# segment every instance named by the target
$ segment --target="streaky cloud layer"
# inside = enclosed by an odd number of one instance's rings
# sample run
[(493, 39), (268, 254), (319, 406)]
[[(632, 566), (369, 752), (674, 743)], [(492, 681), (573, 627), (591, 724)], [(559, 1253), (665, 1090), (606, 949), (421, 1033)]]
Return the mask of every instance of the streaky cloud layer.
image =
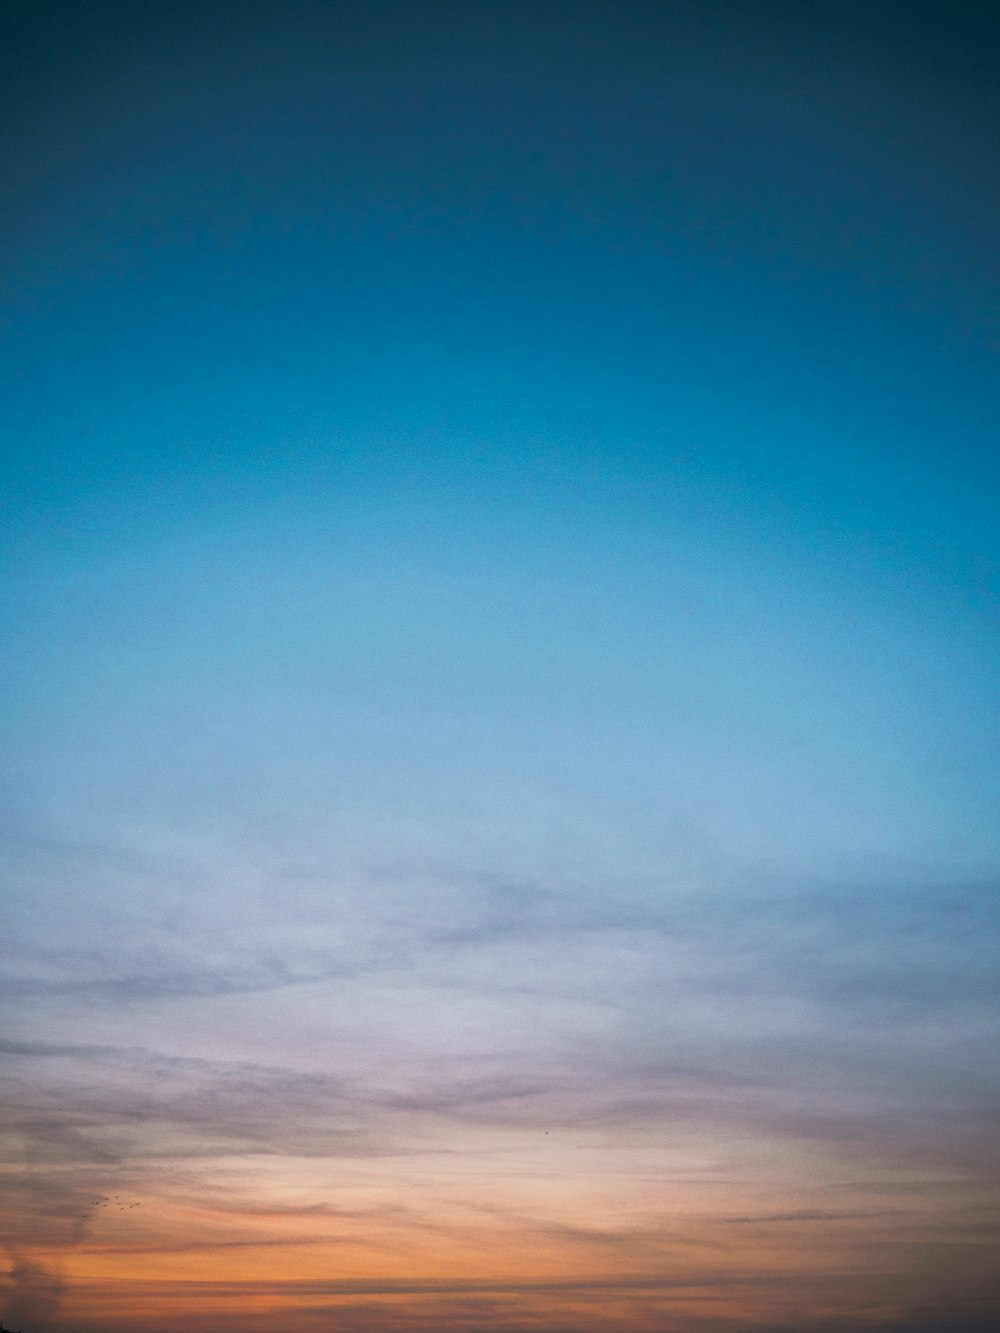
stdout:
[(14, 203), (2, 222), (4, 321), (0, 872), (3, 882), (0, 1315), (26, 1333), (223, 1333), (228, 1329), (560, 1333), (982, 1333), (996, 1326), (998, 925), (996, 221), (996, 31), (979, 6), (675, 3), (151, 5), (8, 7), (0, 163)]

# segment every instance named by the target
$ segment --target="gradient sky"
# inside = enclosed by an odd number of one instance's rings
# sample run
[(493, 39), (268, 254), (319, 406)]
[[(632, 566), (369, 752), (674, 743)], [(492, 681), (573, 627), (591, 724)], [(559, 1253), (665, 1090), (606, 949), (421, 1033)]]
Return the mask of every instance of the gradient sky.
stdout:
[(2, 290), (2, 1056), (0, 1316), (31, 1333), (320, 1333), (986, 1333), (1000, 1325), (998, 1054), (1000, 387), (1000, 23), (985, 3), (501, 0), (326, 3), (37, 2), (3, 7), (0, 142)]

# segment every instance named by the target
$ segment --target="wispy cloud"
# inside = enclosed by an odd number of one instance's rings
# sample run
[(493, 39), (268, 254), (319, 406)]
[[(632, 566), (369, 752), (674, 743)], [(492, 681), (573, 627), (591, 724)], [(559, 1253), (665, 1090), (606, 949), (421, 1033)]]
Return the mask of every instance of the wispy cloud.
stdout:
[[(276, 899), (256, 922), (200, 936), (173, 929), (135, 944), (40, 947), (17, 960), (3, 998), (16, 1027), (0, 1048), (11, 1074), (3, 1116), (16, 1212), (5, 1237), (43, 1309), (56, 1310), (62, 1278), (45, 1256), (61, 1252), (187, 1266), (201, 1256), (302, 1255), (419, 1248), (421, 1235), (462, 1248), (465, 1232), (598, 1266), (619, 1261), (645, 1272), (582, 1284), (288, 1287), (304, 1331), (334, 1308), (345, 1328), (380, 1329), (389, 1303), (405, 1327), (462, 1329), (474, 1318), (551, 1333), (574, 1303), (567, 1329), (673, 1318), (666, 1293), (685, 1289), (687, 1327), (712, 1325), (706, 1306), (744, 1279), (754, 1247), (787, 1245), (805, 1254), (834, 1237), (847, 1254), (864, 1232), (904, 1269), (932, 1233), (923, 1202), (932, 1186), (953, 1236), (977, 1234), (969, 1213), (997, 1140), (992, 1065), (982, 1054), (994, 998), (996, 917), (980, 884), (890, 883), (877, 894), (848, 881), (690, 888), (642, 883), (608, 901), (598, 885), (535, 887), (439, 864), (415, 868), (427, 911), (413, 911), (401, 866), (374, 911), (312, 913), (307, 932), (287, 929)], [(689, 1201), (683, 1226), (647, 1201), (581, 1221), (573, 1206), (510, 1194), (479, 1199), (467, 1162), (555, 1162), (556, 1194), (604, 1153), (635, 1153), (649, 1173)], [(158, 1195), (198, 1219), (186, 1240), (165, 1223), (129, 1242), (101, 1219), (133, 1205), (104, 1202)], [(662, 1279), (688, 1256), (710, 1254), (712, 1275), (678, 1287)], [(291, 1162), (314, 1163), (312, 1193), (288, 1196), (281, 1174)], [(252, 1192), (239, 1183), (248, 1160), (274, 1163), (277, 1184)], [(437, 1210), (413, 1203), (423, 1160), (435, 1162)], [(753, 1197), (758, 1169), (744, 1160), (748, 1148), (768, 1159), (776, 1194)], [(337, 1172), (362, 1181), (350, 1202), (338, 1194)], [(739, 1259), (726, 1279), (727, 1246)]]

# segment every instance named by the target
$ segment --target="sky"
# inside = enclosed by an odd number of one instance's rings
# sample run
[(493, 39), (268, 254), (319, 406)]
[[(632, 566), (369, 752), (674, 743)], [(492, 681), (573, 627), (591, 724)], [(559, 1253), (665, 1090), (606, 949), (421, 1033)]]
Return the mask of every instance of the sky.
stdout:
[(666, 1333), (986, 1333), (1000, 1322), (998, 1099), (1000, 352), (1000, 23), (986, 3), (739, 0), (12, 2), (0, 18), (0, 473), (5, 512), (0, 537), (0, 1010), (0, 1317), (28, 1333)]

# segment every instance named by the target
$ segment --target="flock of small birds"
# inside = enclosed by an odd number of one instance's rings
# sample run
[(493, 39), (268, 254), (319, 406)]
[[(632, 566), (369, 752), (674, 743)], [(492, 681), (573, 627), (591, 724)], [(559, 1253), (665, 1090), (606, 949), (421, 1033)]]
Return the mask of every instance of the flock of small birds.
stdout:
[[(122, 1196), (116, 1196), (106, 1197), (102, 1196), (93, 1200), (93, 1205), (99, 1207), (117, 1207), (118, 1210), (122, 1211), (140, 1207), (140, 1203), (136, 1201), (130, 1202), (122, 1202)], [(18, 1331), (7, 1329), (0, 1320), (0, 1333), (18, 1333)]]
[[(93, 1200), (93, 1205), (97, 1207), (115, 1207), (121, 1211), (141, 1207), (140, 1203), (136, 1201), (130, 1202), (122, 1201), (123, 1196), (103, 1196)], [(18, 1331), (6, 1329), (0, 1320), (0, 1333), (18, 1333)]]

